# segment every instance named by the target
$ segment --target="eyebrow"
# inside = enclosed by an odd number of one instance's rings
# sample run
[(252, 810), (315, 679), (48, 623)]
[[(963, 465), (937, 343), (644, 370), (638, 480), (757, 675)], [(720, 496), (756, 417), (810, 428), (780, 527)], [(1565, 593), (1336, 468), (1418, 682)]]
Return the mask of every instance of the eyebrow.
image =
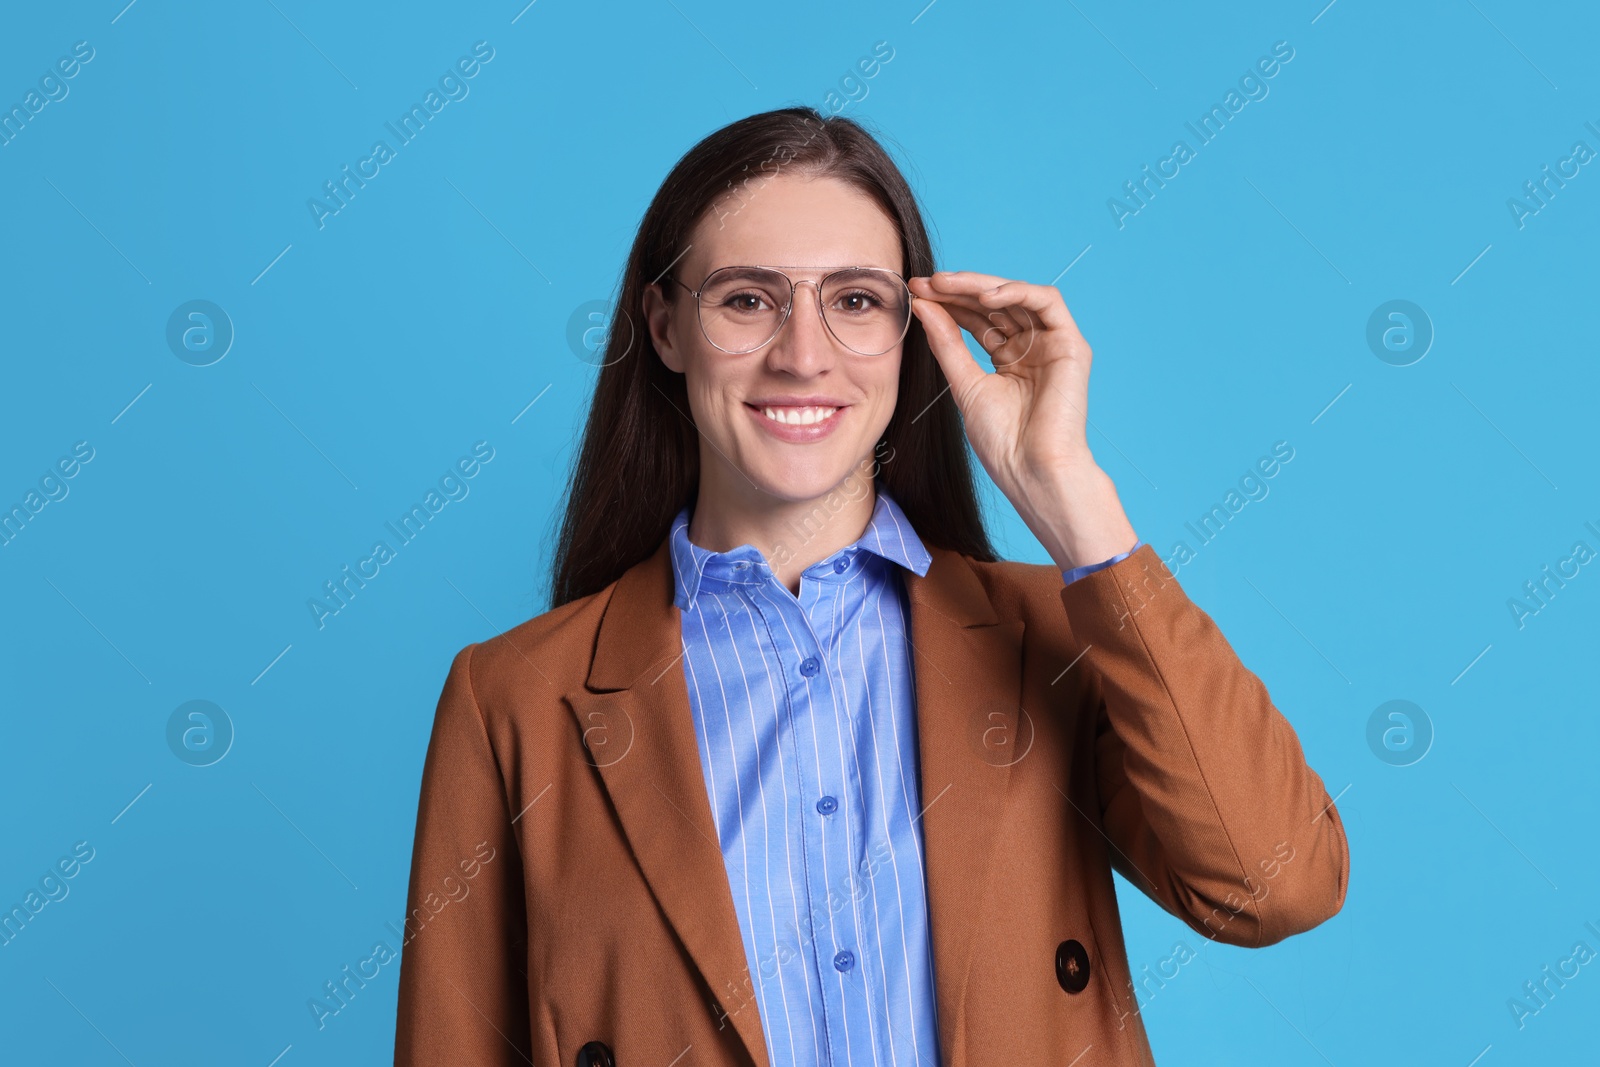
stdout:
[(799, 270), (826, 274), (842, 270), (857, 269), (863, 268), (885, 270), (898, 274), (898, 271), (890, 267), (877, 267), (870, 264), (853, 263), (835, 267), (768, 264), (730, 264), (723, 267), (714, 267), (707, 273), (707, 277), (719, 270), (738, 270), (741, 277), (755, 271), (765, 269)]

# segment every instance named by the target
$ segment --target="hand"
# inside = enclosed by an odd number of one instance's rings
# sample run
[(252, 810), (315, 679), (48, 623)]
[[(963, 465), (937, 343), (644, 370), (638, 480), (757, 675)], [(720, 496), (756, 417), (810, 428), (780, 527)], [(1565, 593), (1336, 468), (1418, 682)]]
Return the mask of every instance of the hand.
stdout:
[[(1088, 380), (1092, 353), (1056, 288), (964, 271), (909, 279), (914, 309), (948, 381), (972, 447), (985, 469), (1063, 570), (1106, 559), (1131, 548), (1137, 539), (1109, 479), (1093, 460), (1086, 438)], [(960, 333), (965, 328), (989, 354), (996, 371), (987, 373), (969, 353)]]

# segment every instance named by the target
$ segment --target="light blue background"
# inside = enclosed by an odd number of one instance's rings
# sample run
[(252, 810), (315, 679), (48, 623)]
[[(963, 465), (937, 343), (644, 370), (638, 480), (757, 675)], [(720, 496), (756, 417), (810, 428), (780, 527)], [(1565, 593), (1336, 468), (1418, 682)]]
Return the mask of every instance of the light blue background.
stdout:
[[(0, 503), (9, 508), (80, 439), (96, 455), (0, 554), (4, 827), (0, 903), (9, 907), (80, 839), (96, 856), (0, 955), (0, 1059), (83, 1064), (380, 1064), (391, 1057), (398, 966), (390, 965), (319, 1032), (305, 1002), (402, 918), (419, 775), (435, 703), (453, 652), (543, 611), (555, 505), (595, 372), (567, 343), (574, 311), (611, 295), (641, 211), (677, 156), (715, 127), (761, 109), (824, 100), (880, 39), (895, 49), (851, 113), (890, 138), (933, 222), (941, 265), (1058, 284), (1095, 351), (1091, 441), (1141, 535), (1162, 554), (1278, 440), (1295, 458), (1178, 576), (1267, 685), (1338, 801), (1351, 837), (1352, 879), (1344, 912), (1315, 931), (1264, 951), (1210, 945), (1120, 883), (1133, 970), (1159, 962), (1179, 940), (1201, 955), (1145, 1000), (1144, 1018), (1161, 1064), (1541, 1064), (1592, 1057), (1600, 1012), (1600, 964), (1590, 963), (1520, 1030), (1506, 1002), (1600, 926), (1595, 702), (1600, 566), (1588, 565), (1519, 630), (1506, 602), (1600, 525), (1594, 434), (1600, 163), (1590, 163), (1520, 229), (1506, 202), (1600, 124), (1592, 8), (1485, 0), (1212, 5), (937, 1), (730, 6), (705, 0), (349, 5), (263, 0), (224, 4), (116, 1), (12, 8), (0, 37), (0, 104), (13, 105), (80, 39), (96, 55), (0, 154), (4, 415), (0, 428)], [(469, 488), (320, 631), (305, 604), (480, 439), (496, 450)], [(495, 59), (321, 230), (305, 203), (481, 39)], [(1106, 201), (1157, 159), (1278, 40), (1295, 58), (1121, 230)], [(1368, 315), (1391, 298), (1417, 302), (1437, 333), (1427, 357), (1405, 368), (1379, 361), (1365, 340)], [(237, 738), (215, 766), (188, 767), (166, 746), (167, 717), (192, 698), (226, 708)], [(238, 333), (225, 359), (195, 368), (166, 347), (168, 316), (193, 298), (220, 304)], [(1423, 707), (1437, 735), (1421, 762), (1395, 768), (1367, 746), (1367, 718), (1391, 698)], [(1011, 559), (1047, 558), (989, 486), (997, 540)]]

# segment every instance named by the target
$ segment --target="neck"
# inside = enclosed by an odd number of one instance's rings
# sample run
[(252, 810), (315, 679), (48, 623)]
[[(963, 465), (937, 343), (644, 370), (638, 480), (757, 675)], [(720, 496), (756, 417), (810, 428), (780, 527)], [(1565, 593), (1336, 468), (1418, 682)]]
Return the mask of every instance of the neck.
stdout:
[(798, 501), (782, 500), (756, 491), (745, 481), (744, 492), (728, 491), (702, 478), (688, 532), (690, 542), (715, 552), (723, 552), (747, 543), (759, 550), (780, 582), (797, 595), (802, 571), (859, 539), (869, 523), (875, 506), (875, 482), (857, 469), (838, 486), (818, 498)]

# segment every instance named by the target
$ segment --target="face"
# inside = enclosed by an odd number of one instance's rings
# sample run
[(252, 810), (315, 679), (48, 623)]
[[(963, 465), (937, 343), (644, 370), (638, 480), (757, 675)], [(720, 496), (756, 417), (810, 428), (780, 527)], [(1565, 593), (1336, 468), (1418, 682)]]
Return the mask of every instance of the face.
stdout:
[[(796, 502), (822, 498), (870, 460), (895, 408), (902, 344), (876, 356), (862, 356), (843, 346), (823, 324), (816, 285), (799, 284), (793, 307), (776, 338), (753, 352), (731, 355), (712, 346), (700, 328), (695, 299), (686, 289), (663, 280), (645, 291), (645, 313), (657, 352), (668, 368), (685, 375), (690, 407), (700, 436), (702, 502), (728, 493)], [(903, 274), (899, 235), (892, 221), (870, 198), (835, 178), (782, 175), (736, 201), (710, 209), (691, 234), (690, 249), (671, 272), (693, 290), (712, 272), (724, 266), (759, 265), (778, 267), (796, 281), (819, 282), (828, 271), (849, 266), (881, 267)]]

